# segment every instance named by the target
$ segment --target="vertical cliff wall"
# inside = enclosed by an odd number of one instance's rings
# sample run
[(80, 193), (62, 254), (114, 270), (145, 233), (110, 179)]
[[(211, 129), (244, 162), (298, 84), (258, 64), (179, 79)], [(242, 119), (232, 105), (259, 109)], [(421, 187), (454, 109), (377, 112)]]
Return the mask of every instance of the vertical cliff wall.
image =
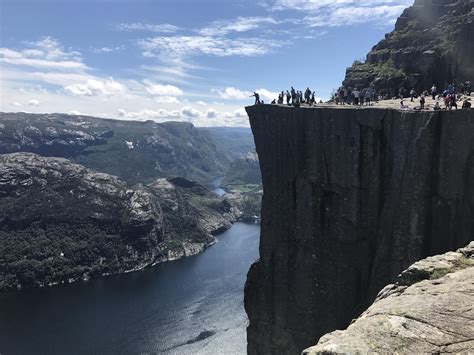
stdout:
[(432, 112), (404, 112), (386, 109), (362, 108), (358, 109), (296, 108), (262, 105), (247, 108), (260, 160), (264, 189), (261, 232), (260, 259), (250, 269), (245, 291), (245, 305), (250, 321), (248, 329), (248, 354), (296, 354), (306, 347), (315, 343), (320, 336), (335, 329), (344, 327), (373, 300), (380, 289), (416, 260), (463, 246), (474, 238), (474, 111)]

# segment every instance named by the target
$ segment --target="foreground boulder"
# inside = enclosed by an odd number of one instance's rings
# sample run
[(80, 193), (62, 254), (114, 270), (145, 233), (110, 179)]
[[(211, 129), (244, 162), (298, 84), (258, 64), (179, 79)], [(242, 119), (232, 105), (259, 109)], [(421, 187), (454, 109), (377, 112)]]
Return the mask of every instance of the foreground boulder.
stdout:
[(410, 353), (414, 354), (427, 353), (469, 353), (474, 347), (474, 241), (465, 248), (425, 259), (414, 264), (401, 274), (394, 283), (385, 287), (379, 294), (373, 305), (344, 331), (335, 331), (322, 337), (317, 345), (304, 351), (304, 355), (355, 353)]

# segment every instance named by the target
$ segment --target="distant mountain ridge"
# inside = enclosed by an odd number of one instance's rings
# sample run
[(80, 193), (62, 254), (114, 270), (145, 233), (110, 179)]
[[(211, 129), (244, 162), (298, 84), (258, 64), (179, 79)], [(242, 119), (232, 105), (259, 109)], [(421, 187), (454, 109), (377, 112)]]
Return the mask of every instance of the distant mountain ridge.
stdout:
[(56, 114), (0, 113), (0, 154), (19, 152), (29, 152), (44, 156), (63, 157), (92, 169), (117, 176), (131, 183), (146, 182), (158, 178), (178, 176), (203, 182), (207, 182), (214, 177), (223, 175), (230, 164), (229, 156), (222, 153), (212, 137), (204, 130), (198, 129), (190, 123), (170, 122), (164, 123), (111, 120), (94, 117)]

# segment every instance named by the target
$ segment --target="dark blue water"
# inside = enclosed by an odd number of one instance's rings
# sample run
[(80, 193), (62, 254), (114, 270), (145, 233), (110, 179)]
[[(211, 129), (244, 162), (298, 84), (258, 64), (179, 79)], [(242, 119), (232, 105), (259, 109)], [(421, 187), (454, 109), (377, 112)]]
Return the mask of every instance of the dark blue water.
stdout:
[(238, 223), (219, 237), (219, 243), (196, 256), (162, 264), (146, 271), (107, 277), (87, 282), (30, 291), (0, 295), (0, 351), (1, 355), (18, 354), (153, 354), (157, 353), (174, 354), (246, 354), (246, 331), (247, 319), (243, 307), (243, 290), (246, 274), (251, 263), (258, 258), (259, 226)]

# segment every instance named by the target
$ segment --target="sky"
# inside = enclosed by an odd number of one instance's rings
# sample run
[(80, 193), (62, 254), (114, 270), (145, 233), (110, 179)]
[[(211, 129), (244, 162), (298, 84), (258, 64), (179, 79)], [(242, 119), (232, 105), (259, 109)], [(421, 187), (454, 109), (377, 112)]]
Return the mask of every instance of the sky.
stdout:
[(198, 126), (248, 126), (248, 118), (243, 107), (254, 102), (248, 97), (256, 90), (268, 104), (281, 91), (294, 87), (303, 91), (309, 86), (321, 99), (328, 99), (344, 78), (345, 69), (357, 59), (363, 59), (370, 48), (392, 30), (396, 19), (413, 0), (132, 0), (0, 0), (0, 112), (17, 112), (82, 114), (117, 119), (191, 122)]

